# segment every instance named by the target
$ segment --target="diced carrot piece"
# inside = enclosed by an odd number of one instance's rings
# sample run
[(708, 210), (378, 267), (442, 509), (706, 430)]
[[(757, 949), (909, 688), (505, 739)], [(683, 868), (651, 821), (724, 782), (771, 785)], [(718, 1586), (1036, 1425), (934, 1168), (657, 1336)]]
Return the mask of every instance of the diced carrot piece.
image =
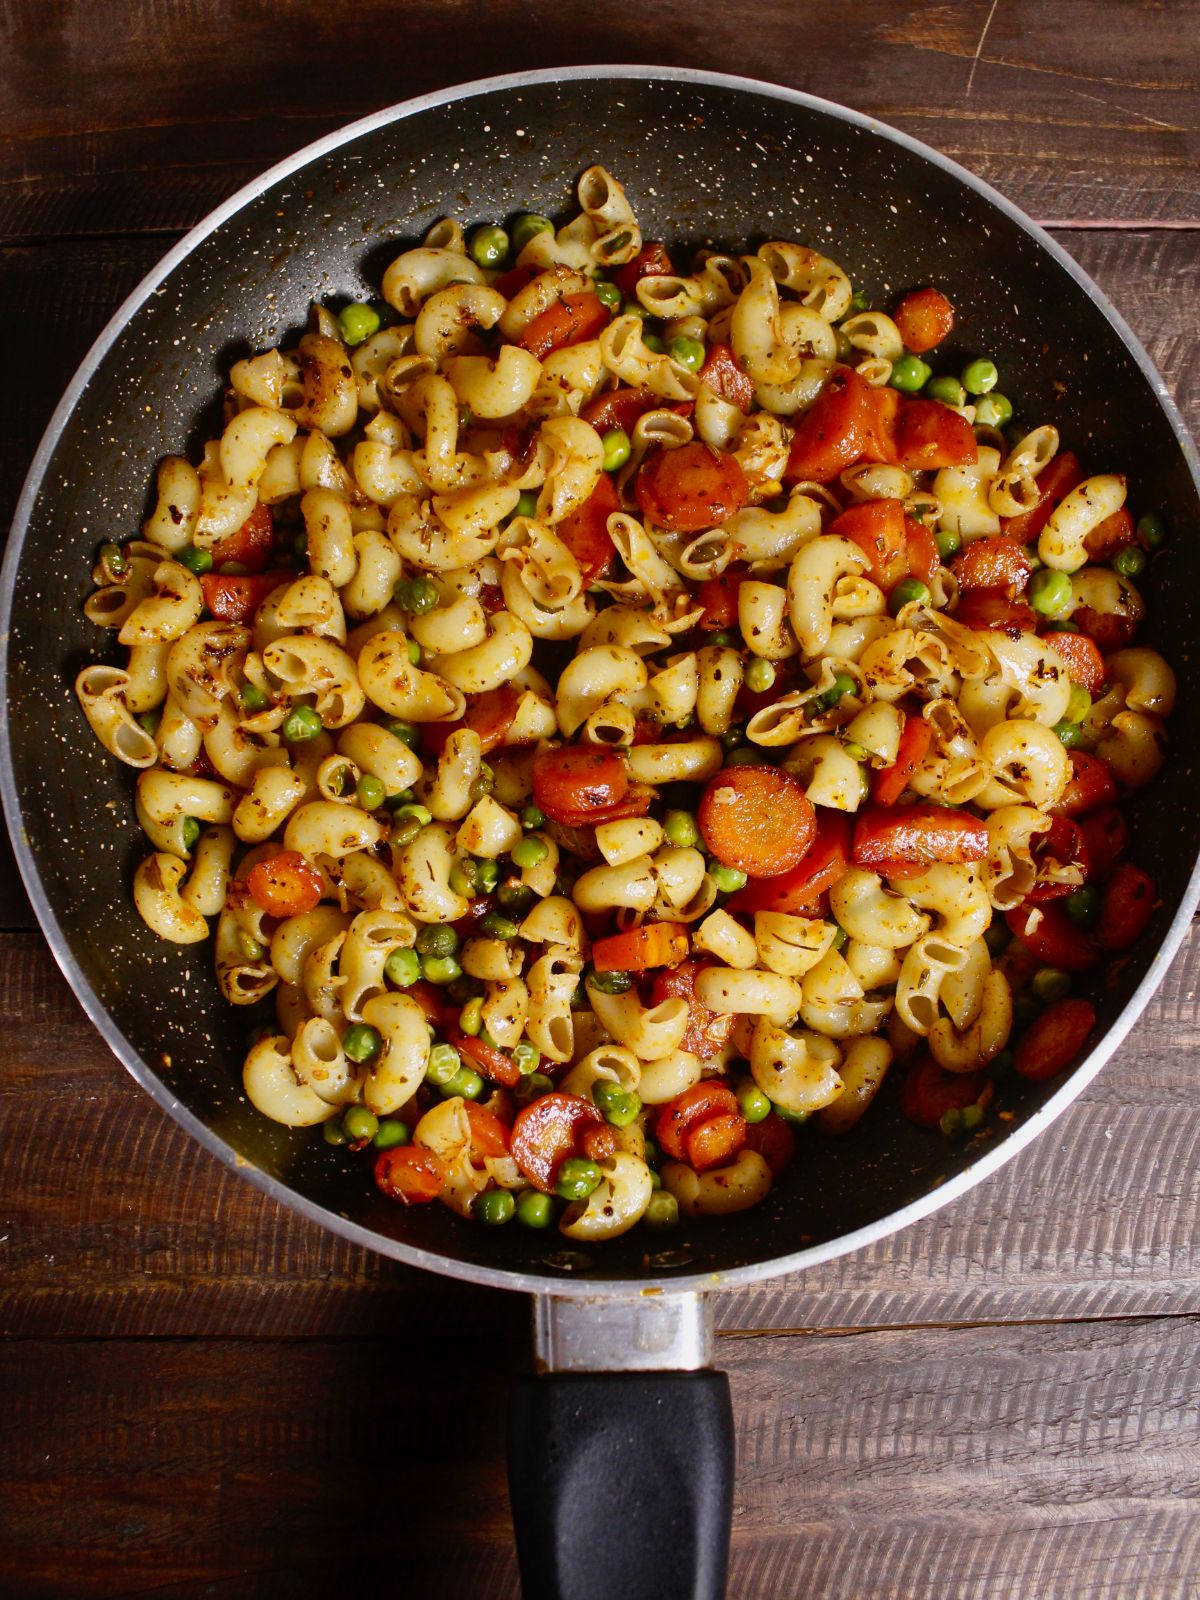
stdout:
[(709, 345), (707, 355), (699, 374), (700, 379), (720, 398), (748, 414), (754, 400), (754, 383), (738, 363), (728, 343), (717, 342)]
[(608, 473), (602, 473), (587, 500), (555, 525), (554, 532), (567, 547), (580, 566), (585, 587), (609, 572), (616, 554), (607, 526), (609, 517), (620, 509), (620, 501), (612, 479)]
[(612, 280), (626, 298), (634, 298), (637, 284), (644, 276), (671, 275), (674, 271), (669, 255), (661, 241), (647, 241), (635, 258), (612, 274)]
[(666, 966), (673, 966), (686, 959), (689, 951), (689, 938), (686, 925), (672, 922), (656, 922), (642, 925), (594, 942), (592, 949), (592, 960), (595, 970), (602, 973), (615, 971), (640, 972)]
[(1100, 950), (1090, 936), (1072, 922), (1064, 910), (1055, 903), (1039, 905), (1023, 905), (1005, 912), (1005, 919), (1010, 931), (1045, 964), (1070, 972), (1084, 972), (1097, 965), (1101, 958)]
[(1115, 870), (1104, 888), (1100, 915), (1096, 930), (1097, 942), (1107, 951), (1121, 951), (1130, 947), (1143, 933), (1153, 913), (1157, 897), (1154, 879), (1131, 862), (1122, 862)]
[(1014, 517), (1002, 519), (1002, 533), (1024, 545), (1032, 544), (1040, 534), (1055, 507), (1070, 491), (1083, 481), (1083, 473), (1077, 457), (1071, 452), (1064, 452), (1050, 461), (1035, 480), (1039, 498), (1029, 510)]
[(1083, 816), (1080, 820), (1079, 825), (1086, 839), (1093, 881), (1103, 883), (1110, 877), (1115, 866), (1127, 852), (1130, 844), (1130, 830), (1120, 810), (1115, 806), (1108, 806)]
[(905, 556), (908, 576), (930, 585), (941, 564), (941, 559), (934, 534), (926, 525), (906, 515), (904, 520), (905, 536)]
[(926, 287), (906, 294), (897, 307), (894, 318), (906, 348), (919, 355), (933, 348), (947, 337), (954, 327), (954, 313), (950, 301), (934, 287)]
[(815, 838), (817, 818), (802, 783), (795, 775), (770, 766), (744, 766), (725, 768), (709, 781), (698, 809), (698, 827), (710, 852), (723, 864), (759, 878), (778, 876), (799, 864)]
[(1012, 595), (1026, 588), (1032, 568), (1030, 560), (1023, 546), (1016, 541), (1001, 535), (981, 538), (970, 542), (952, 566), (962, 589), (1005, 589)]
[(710, 1118), (692, 1130), (687, 1139), (687, 1162), (697, 1174), (728, 1162), (745, 1144), (747, 1128), (746, 1120), (739, 1111)]
[(492, 1157), (502, 1157), (510, 1153), (511, 1131), (509, 1124), (483, 1105), (469, 1101), (464, 1101), (464, 1110), (470, 1127), (472, 1152), (481, 1158)]
[(652, 525), (675, 532), (696, 533), (719, 525), (746, 505), (750, 491), (740, 462), (731, 454), (715, 450), (698, 439), (678, 447), (658, 450), (646, 460), (635, 478), (634, 493), (640, 509)]
[(790, 1124), (773, 1111), (760, 1122), (747, 1127), (745, 1146), (754, 1150), (763, 1157), (775, 1178), (780, 1177), (790, 1161), (795, 1151), (795, 1140)]
[(239, 529), (215, 542), (211, 551), (214, 569), (219, 569), (224, 563), (235, 562), (247, 568), (250, 575), (262, 572), (269, 560), (274, 540), (274, 526), (273, 513), (270, 506), (259, 503)]
[(1073, 750), (1068, 753), (1072, 775), (1059, 800), (1049, 807), (1051, 811), (1070, 817), (1080, 816), (1103, 805), (1108, 805), (1117, 799), (1117, 785), (1111, 769), (1101, 757), (1085, 751)]
[(655, 1135), (663, 1150), (674, 1160), (688, 1161), (687, 1142), (694, 1129), (716, 1117), (738, 1114), (740, 1109), (736, 1097), (728, 1087), (715, 1080), (704, 1080), (692, 1086), (660, 1108), (655, 1125)]
[(833, 520), (825, 531), (830, 535), (844, 537), (860, 549), (869, 562), (868, 576), (883, 589), (890, 591), (907, 573), (905, 516), (902, 503), (894, 499), (880, 499), (854, 504)]
[(800, 418), (791, 445), (783, 482), (812, 481), (824, 483), (832, 482), (862, 454), (871, 417), (870, 387), (851, 368), (839, 367), (834, 369), (814, 403)]
[(1028, 604), (1012, 598), (1003, 589), (972, 589), (963, 593), (954, 617), (964, 626), (976, 629), (1002, 631), (1015, 639), (1019, 634), (1036, 631), (1038, 615)]
[(1017, 1044), (1014, 1054), (1016, 1072), (1027, 1079), (1039, 1082), (1067, 1068), (1083, 1048), (1096, 1023), (1095, 1007), (1083, 999), (1067, 998), (1051, 1006), (1032, 1023)]
[(909, 470), (929, 470), (977, 462), (978, 449), (973, 429), (963, 416), (941, 402), (904, 398), (896, 417), (895, 442), (899, 465)]
[(1062, 631), (1045, 634), (1043, 640), (1063, 662), (1071, 681), (1082, 686), (1093, 694), (1105, 683), (1107, 674), (1102, 655), (1094, 641), (1085, 634)]
[(1094, 562), (1104, 562), (1119, 550), (1136, 542), (1135, 524), (1131, 512), (1123, 507), (1100, 523), (1086, 535), (1084, 543), (1089, 559)]
[(520, 1069), (507, 1053), (477, 1037), (466, 1034), (456, 1022), (445, 1021), (442, 1026), (448, 1042), (463, 1055), (469, 1057), (488, 1079), (508, 1088), (514, 1087), (521, 1078)]
[(711, 632), (736, 629), (738, 617), (738, 595), (741, 584), (748, 575), (748, 569), (743, 563), (734, 563), (719, 575), (706, 579), (698, 585), (694, 595), (695, 603), (703, 608), (704, 614), (698, 625), (702, 631)]
[(445, 1164), (436, 1152), (418, 1145), (407, 1145), (386, 1150), (380, 1153), (374, 1165), (374, 1180), (385, 1195), (406, 1205), (429, 1203), (438, 1197), (447, 1174)]
[(928, 1056), (922, 1056), (909, 1067), (902, 1086), (901, 1104), (904, 1114), (917, 1125), (929, 1129), (936, 1128), (944, 1114), (950, 1110), (960, 1110), (977, 1102), (988, 1080), (983, 1072), (963, 1073), (947, 1072)]
[(631, 433), (638, 419), (648, 411), (663, 406), (662, 400), (649, 389), (623, 387), (602, 393), (586, 403), (579, 414), (601, 434), (614, 429), (621, 429)]
[(869, 806), (859, 813), (855, 827), (852, 856), (856, 865), (874, 870), (880, 865), (891, 862), (907, 862), (919, 865), (928, 865), (939, 862), (961, 863), (985, 859), (988, 853), (988, 833), (986, 823), (970, 813), (932, 804), (916, 804), (904, 806)]
[(1077, 606), (1072, 613), (1072, 619), (1083, 632), (1095, 642), (1102, 655), (1109, 655), (1130, 645), (1136, 634), (1138, 623), (1135, 617), (1124, 611), (1112, 613), (1099, 611), (1087, 606)]
[(923, 717), (909, 716), (903, 725), (896, 762), (892, 765), (881, 769), (875, 774), (872, 797), (876, 805), (891, 806), (896, 803), (917, 767), (928, 753), (933, 737), (933, 728)]
[(522, 329), (515, 341), (542, 361), (552, 352), (593, 338), (610, 321), (610, 313), (598, 296), (590, 291), (566, 296), (554, 302)]

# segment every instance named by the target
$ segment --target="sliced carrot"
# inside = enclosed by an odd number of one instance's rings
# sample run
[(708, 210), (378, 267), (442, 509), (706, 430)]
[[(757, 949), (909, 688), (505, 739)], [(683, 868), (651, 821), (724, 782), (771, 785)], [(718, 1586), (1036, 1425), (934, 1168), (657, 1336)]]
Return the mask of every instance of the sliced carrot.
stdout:
[(765, 1119), (747, 1128), (745, 1145), (762, 1156), (776, 1179), (780, 1176), (792, 1158), (795, 1148), (795, 1140), (791, 1126), (773, 1110)]
[(211, 551), (214, 569), (219, 569), (224, 563), (235, 562), (246, 567), (251, 574), (261, 573), (269, 560), (274, 540), (274, 523), (272, 508), (259, 502), (239, 529), (215, 542)]
[(1036, 631), (1038, 615), (1028, 604), (1014, 599), (1004, 589), (970, 589), (962, 595), (955, 616), (957, 621), (969, 628), (1002, 631), (1015, 639), (1019, 634)]
[(629, 791), (630, 781), (626, 761), (620, 753), (606, 746), (577, 744), (540, 752), (534, 757), (532, 777), (534, 801), (545, 814), (569, 825), (579, 825), (579, 819), (619, 804)]
[(601, 394), (588, 401), (580, 412), (580, 417), (602, 434), (613, 429), (620, 429), (631, 432), (638, 419), (648, 411), (663, 406), (662, 400), (649, 389), (622, 387)]
[(1031, 1024), (1017, 1044), (1014, 1054), (1015, 1067), (1018, 1074), (1033, 1081), (1041, 1081), (1067, 1068), (1083, 1048), (1096, 1023), (1095, 1007), (1083, 999), (1068, 998), (1051, 1006)]
[(1085, 634), (1062, 631), (1045, 634), (1043, 640), (1063, 662), (1071, 681), (1082, 686), (1093, 694), (1100, 689), (1106, 680), (1107, 672), (1101, 653), (1095, 642)]
[(940, 567), (941, 559), (934, 534), (926, 525), (907, 515), (904, 520), (905, 536), (905, 552), (907, 575), (929, 585)]
[(1054, 868), (1075, 867), (1080, 870), (1083, 882), (1091, 878), (1091, 862), (1086, 837), (1080, 825), (1061, 814), (1052, 818), (1050, 828), (1035, 836), (1032, 842), (1032, 856), (1038, 871), (1038, 877), (1026, 898), (1026, 905), (1039, 905), (1069, 895), (1077, 885), (1060, 881), (1049, 875)]
[(374, 1179), (380, 1190), (390, 1198), (407, 1205), (428, 1203), (437, 1198), (447, 1175), (445, 1163), (436, 1152), (418, 1145), (408, 1145), (385, 1150), (377, 1158), (374, 1167)]
[(1132, 644), (1138, 625), (1136, 618), (1127, 611), (1101, 612), (1087, 606), (1077, 606), (1072, 613), (1072, 619), (1081, 631), (1095, 642), (1102, 655), (1109, 655)]
[(919, 764), (927, 756), (933, 737), (932, 727), (923, 717), (909, 716), (903, 725), (896, 762), (878, 771), (874, 779), (872, 798), (876, 805), (891, 806), (897, 802)]
[(651, 991), (651, 1003), (656, 1005), (672, 997), (685, 998), (689, 1007), (688, 1025), (679, 1047), (705, 1061), (714, 1058), (728, 1041), (737, 1019), (734, 1015), (712, 1012), (695, 994), (696, 976), (714, 963), (691, 960), (685, 961), (655, 975)]
[(247, 887), (256, 904), (270, 916), (288, 917), (302, 914), (314, 909), (322, 897), (323, 881), (320, 872), (297, 851), (281, 851), (268, 860), (258, 862), (247, 875)]
[(238, 623), (249, 623), (269, 593), (283, 584), (293, 582), (296, 576), (295, 572), (276, 571), (246, 576), (223, 575), (213, 572), (203, 574), (200, 579), (205, 607), (215, 619)]
[(1115, 870), (1104, 888), (1100, 915), (1096, 929), (1097, 942), (1107, 951), (1121, 951), (1130, 947), (1143, 933), (1153, 913), (1157, 897), (1154, 879), (1131, 862), (1122, 862)]
[(791, 445), (784, 477), (785, 484), (801, 480), (831, 483), (862, 454), (871, 417), (870, 387), (851, 368), (839, 367), (834, 369), (812, 406), (800, 418)]
[(1033, 567), (1024, 547), (1015, 540), (1002, 535), (981, 538), (971, 542), (953, 564), (953, 570), (962, 589), (1005, 589), (1012, 595), (1024, 590)]
[(894, 318), (906, 348), (914, 353), (921, 354), (933, 348), (947, 337), (954, 327), (954, 311), (948, 299), (936, 288), (926, 287), (906, 294), (897, 306)]
[(712, 1118), (740, 1114), (737, 1100), (730, 1088), (715, 1080), (706, 1080), (692, 1086), (661, 1107), (655, 1124), (655, 1135), (663, 1150), (674, 1160), (688, 1161), (687, 1142), (694, 1130)]
[(606, 806), (578, 811), (557, 810), (552, 816), (550, 812), (545, 813), (550, 819), (570, 828), (596, 827), (602, 823), (644, 816), (658, 797), (658, 790), (651, 784), (632, 784), (623, 799)]
[(598, 296), (590, 291), (566, 296), (552, 303), (521, 330), (515, 341), (542, 361), (552, 352), (593, 338), (610, 321), (610, 313)]
[(918, 1126), (930, 1129), (937, 1127), (943, 1115), (950, 1110), (960, 1110), (977, 1102), (987, 1082), (986, 1076), (983, 1072), (953, 1073), (945, 1071), (930, 1057), (922, 1056), (909, 1067), (902, 1087), (901, 1106), (905, 1115)]
[(1108, 805), (1117, 799), (1117, 785), (1110, 767), (1101, 757), (1085, 751), (1073, 750), (1068, 753), (1073, 774), (1058, 801), (1047, 809), (1069, 817), (1080, 816), (1103, 805)]
[(869, 562), (868, 576), (883, 589), (890, 590), (905, 576), (907, 570), (905, 517), (902, 503), (894, 499), (878, 499), (853, 505), (833, 520), (825, 531), (830, 535), (844, 537), (860, 549)]
[(1069, 972), (1084, 972), (1097, 965), (1101, 958), (1100, 950), (1090, 936), (1072, 922), (1063, 909), (1055, 903), (1039, 905), (1023, 905), (1005, 912), (1005, 920), (1010, 930), (1018, 940), (1044, 963)]
[(1086, 839), (1093, 881), (1103, 883), (1110, 877), (1116, 865), (1128, 851), (1130, 840), (1130, 830), (1120, 810), (1115, 806), (1107, 806), (1081, 817), (1079, 825)]
[(699, 829), (710, 852), (724, 865), (760, 878), (777, 876), (800, 864), (816, 834), (816, 815), (800, 780), (792, 774), (767, 765), (725, 768), (708, 782), (698, 810)]
[(1033, 543), (1040, 534), (1055, 507), (1067, 493), (1083, 481), (1083, 473), (1077, 457), (1072, 452), (1064, 452), (1050, 461), (1035, 480), (1038, 496), (1036, 503), (1029, 510), (1014, 517), (1002, 519), (1002, 533), (1025, 545)]
[(595, 941), (592, 947), (592, 961), (596, 972), (611, 972), (616, 971), (641, 972), (665, 966), (673, 966), (686, 959), (689, 951), (689, 939), (686, 925), (672, 922), (658, 922), (647, 924)]
[(1100, 523), (1086, 535), (1084, 543), (1089, 559), (1094, 562), (1106, 561), (1119, 550), (1136, 542), (1135, 524), (1131, 512), (1123, 507)]
[(940, 402), (905, 398), (902, 402), (896, 418), (895, 441), (899, 465), (909, 470), (929, 470), (977, 462), (978, 450), (973, 429), (962, 415)]
[(720, 398), (748, 414), (754, 401), (754, 382), (738, 363), (729, 344), (717, 342), (709, 345), (707, 355), (699, 374), (700, 379)]
[(467, 1035), (456, 1022), (445, 1021), (442, 1026), (448, 1043), (464, 1055), (470, 1058), (490, 1080), (508, 1088), (514, 1087), (521, 1077), (519, 1068), (510, 1056), (496, 1046), (490, 1045), (480, 1038)]
[(858, 814), (854, 835), (852, 855), (856, 865), (874, 870), (887, 863), (933, 864), (939, 862), (961, 863), (986, 859), (988, 852), (988, 831), (985, 821), (967, 812), (930, 804), (915, 804), (903, 806), (869, 806)]
[(860, 461), (893, 465), (898, 464), (899, 454), (896, 439), (896, 425), (902, 398), (899, 392), (889, 386), (877, 387), (867, 386), (865, 399), (863, 440)]
[(728, 1162), (746, 1144), (747, 1122), (739, 1110), (708, 1119), (692, 1130), (687, 1139), (687, 1164), (699, 1173)]
[(486, 691), (472, 698), (463, 717), (452, 722), (424, 724), (422, 730), (423, 751), (427, 755), (435, 757), (440, 755), (452, 733), (464, 729), (470, 729), (479, 735), (484, 756), (502, 744), (515, 718), (522, 692), (507, 684), (496, 689)]
[(803, 915), (813, 915), (824, 895), (850, 868), (850, 826), (845, 814), (822, 808), (816, 808), (816, 833), (812, 844), (800, 862), (786, 873), (768, 878), (751, 877), (746, 886), (727, 901), (726, 908), (732, 914), (768, 910)]
[(672, 274), (674, 270), (669, 256), (662, 241), (653, 240), (646, 242), (633, 260), (621, 267), (612, 274), (612, 280), (624, 296), (631, 298), (635, 296), (637, 284), (643, 277)]
[(694, 596), (695, 604), (703, 608), (704, 614), (698, 625), (702, 631), (711, 632), (736, 629), (738, 618), (738, 597), (741, 584), (750, 575), (744, 563), (733, 563), (720, 575), (706, 579), (698, 585)]
[(660, 449), (648, 458), (637, 474), (633, 490), (640, 510), (653, 525), (675, 532), (694, 533), (717, 526), (746, 505), (750, 491), (741, 465), (733, 455), (716, 450), (697, 439), (674, 449)]
[(469, 1101), (464, 1101), (464, 1110), (470, 1127), (472, 1152), (480, 1158), (500, 1158), (509, 1153), (512, 1132), (506, 1122), (482, 1105)]
[(553, 1091), (534, 1100), (520, 1111), (514, 1120), (511, 1137), (511, 1153), (520, 1171), (533, 1186), (546, 1193), (552, 1193), (558, 1169), (564, 1159), (582, 1149), (582, 1140), (588, 1129), (608, 1128), (603, 1118), (591, 1101), (562, 1091)]
[(586, 587), (609, 572), (615, 558), (616, 551), (608, 532), (608, 518), (621, 507), (616, 488), (610, 474), (602, 473), (587, 500), (555, 525), (554, 531), (575, 558), (581, 570)]

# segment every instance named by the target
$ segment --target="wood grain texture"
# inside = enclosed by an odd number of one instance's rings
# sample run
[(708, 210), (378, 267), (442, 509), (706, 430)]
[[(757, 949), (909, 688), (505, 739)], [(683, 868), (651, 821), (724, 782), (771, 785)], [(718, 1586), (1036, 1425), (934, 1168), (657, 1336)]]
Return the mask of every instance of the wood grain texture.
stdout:
[(302, 4), (280, 0), (156, 3), (148, 10), (127, 0), (11, 0), (0, 15), (7, 79), (0, 107), (0, 238), (19, 239), (181, 228), (273, 161), (357, 116), (444, 85), (531, 67), (613, 62), (689, 65), (781, 82), (866, 111), (941, 149), (997, 185), (1022, 207), (1045, 219), (1193, 223), (1200, 222), (1195, 85), (1200, 67), (1200, 7), (1195, 0), (1132, 7), (1114, 0), (1067, 0), (1051, 8), (1030, 0), (970, 0), (944, 5), (858, 0), (850, 24), (841, 9), (806, 0), (747, 0), (735, 9), (665, 0), (653, 7), (598, 10), (580, 0), (427, 0)]
[[(508, 1297), (417, 1274), (347, 1244), (276, 1205), (192, 1143), (129, 1079), (75, 1006), (36, 935), (0, 938), (0, 1124), (13, 1130), (0, 1152), (1, 1334), (62, 1338), (127, 1335), (322, 1337), (385, 1331), (408, 1321), (417, 1306), (428, 1329), (442, 1329), (476, 1306), (508, 1306)], [(1200, 1045), (1200, 937), (1192, 935), (1138, 1029), (1098, 1079), (1052, 1129), (992, 1179), (921, 1224), (824, 1267), (718, 1297), (718, 1327), (733, 1334), (765, 1330), (1200, 1314), (1200, 1245), (1194, 1226), (1200, 1203), (1200, 1093), (1191, 1053)]]
[[(0, 1571), (21, 1572), (21, 1596), (58, 1596), (67, 1570), (75, 1597), (151, 1592), (181, 1600), (326, 1596), (351, 1571), (357, 1593), (384, 1582), (427, 1600), (518, 1600), (501, 1460), (505, 1388), (525, 1359), (511, 1314), (486, 1325), (465, 1321), (431, 1339), (422, 1324), (401, 1322), (388, 1338), (301, 1342), (113, 1340), (97, 1345), (12, 1341), (0, 1348), (0, 1380), (9, 1399), (0, 1416), (0, 1456), (26, 1489), (7, 1503), (0, 1529)], [(1200, 1351), (1192, 1321), (878, 1331), (848, 1335), (721, 1340), (738, 1420), (731, 1596), (779, 1600), (905, 1600), (917, 1596), (1181, 1600), (1190, 1595), (1200, 1553), (1200, 1458), (1195, 1409)]]

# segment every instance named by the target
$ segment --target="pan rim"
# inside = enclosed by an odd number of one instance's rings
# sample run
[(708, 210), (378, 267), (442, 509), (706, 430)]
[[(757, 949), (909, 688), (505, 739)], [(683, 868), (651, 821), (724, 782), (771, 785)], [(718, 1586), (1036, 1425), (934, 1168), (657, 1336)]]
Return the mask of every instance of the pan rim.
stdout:
[(1083, 1092), (1127, 1036), (1174, 959), (1200, 899), (1200, 861), (1193, 869), (1180, 903), (1145, 976), (1104, 1038), (1039, 1110), (955, 1176), (875, 1222), (817, 1245), (718, 1272), (637, 1278), (573, 1279), (548, 1267), (544, 1274), (480, 1265), (390, 1238), (321, 1206), (246, 1160), (183, 1104), (127, 1040), (76, 962), (23, 836), (23, 815), (10, 741), (8, 687), (12, 608), (19, 562), (37, 498), (61, 430), (116, 340), (160, 284), (210, 235), (275, 184), (328, 153), (373, 131), (440, 106), (499, 91), (600, 79), (677, 82), (726, 89), (813, 110), (894, 143), (953, 176), (1021, 229), (1074, 280), (1114, 329), (1150, 385), (1173, 432), (1200, 497), (1200, 460), (1175, 401), (1134, 333), (1098, 286), (1048, 233), (988, 183), (937, 150), (873, 117), (810, 94), (761, 80), (695, 68), (608, 63), (591, 67), (543, 68), (473, 80), (382, 108), (308, 144), (235, 191), (174, 245), (117, 308), (86, 354), (43, 433), (22, 487), (0, 576), (0, 795), (23, 884), (55, 961), (92, 1024), (131, 1076), (190, 1136), (231, 1170), (279, 1203), (344, 1239), (402, 1263), (485, 1286), (538, 1295), (578, 1298), (625, 1297), (642, 1293), (697, 1292), (749, 1284), (809, 1268), (866, 1247), (936, 1212), (995, 1173), (1035, 1139)]

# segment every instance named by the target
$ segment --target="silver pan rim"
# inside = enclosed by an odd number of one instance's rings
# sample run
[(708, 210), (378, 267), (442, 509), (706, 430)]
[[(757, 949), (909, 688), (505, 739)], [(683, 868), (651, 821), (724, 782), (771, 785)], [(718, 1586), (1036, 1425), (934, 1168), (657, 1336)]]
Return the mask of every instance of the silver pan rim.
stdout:
[(15, 513), (0, 579), (0, 795), (23, 882), (53, 957), (93, 1025), (132, 1077), (184, 1130), (228, 1168), (280, 1204), (346, 1240), (404, 1264), (479, 1285), (541, 1296), (590, 1298), (705, 1291), (745, 1285), (813, 1267), (871, 1245), (941, 1209), (996, 1172), (1044, 1131), (1088, 1086), (1128, 1034), (1171, 965), (1200, 899), (1200, 862), (1194, 867), (1180, 904), (1147, 973), (1115, 1023), (1065, 1083), (1034, 1115), (950, 1180), (873, 1223), (820, 1244), (722, 1272), (594, 1280), (548, 1269), (544, 1274), (511, 1271), (461, 1260), (384, 1236), (312, 1202), (280, 1180), (249, 1163), (176, 1098), (124, 1036), (84, 976), (55, 915), (23, 835), (23, 816), (15, 779), (8, 715), (8, 654), (13, 596), (19, 560), (39, 490), (60, 432), (87, 385), (124, 329), (165, 278), (204, 240), (279, 180), (292, 176), (310, 162), (374, 130), (432, 108), (498, 91), (600, 78), (701, 84), (801, 106), (873, 133), (921, 157), (969, 187), (1031, 237), (1069, 275), (1114, 328), (1152, 388), (1176, 437), (1200, 497), (1200, 459), (1172, 396), (1135, 335), (1104, 293), (1048, 233), (986, 182), (935, 149), (871, 117), (816, 96), (760, 80), (690, 68), (606, 64), (601, 66), (539, 69), (475, 80), (386, 107), (307, 145), (239, 189), (188, 232), (132, 291), (99, 334), (58, 404), (35, 453)]

